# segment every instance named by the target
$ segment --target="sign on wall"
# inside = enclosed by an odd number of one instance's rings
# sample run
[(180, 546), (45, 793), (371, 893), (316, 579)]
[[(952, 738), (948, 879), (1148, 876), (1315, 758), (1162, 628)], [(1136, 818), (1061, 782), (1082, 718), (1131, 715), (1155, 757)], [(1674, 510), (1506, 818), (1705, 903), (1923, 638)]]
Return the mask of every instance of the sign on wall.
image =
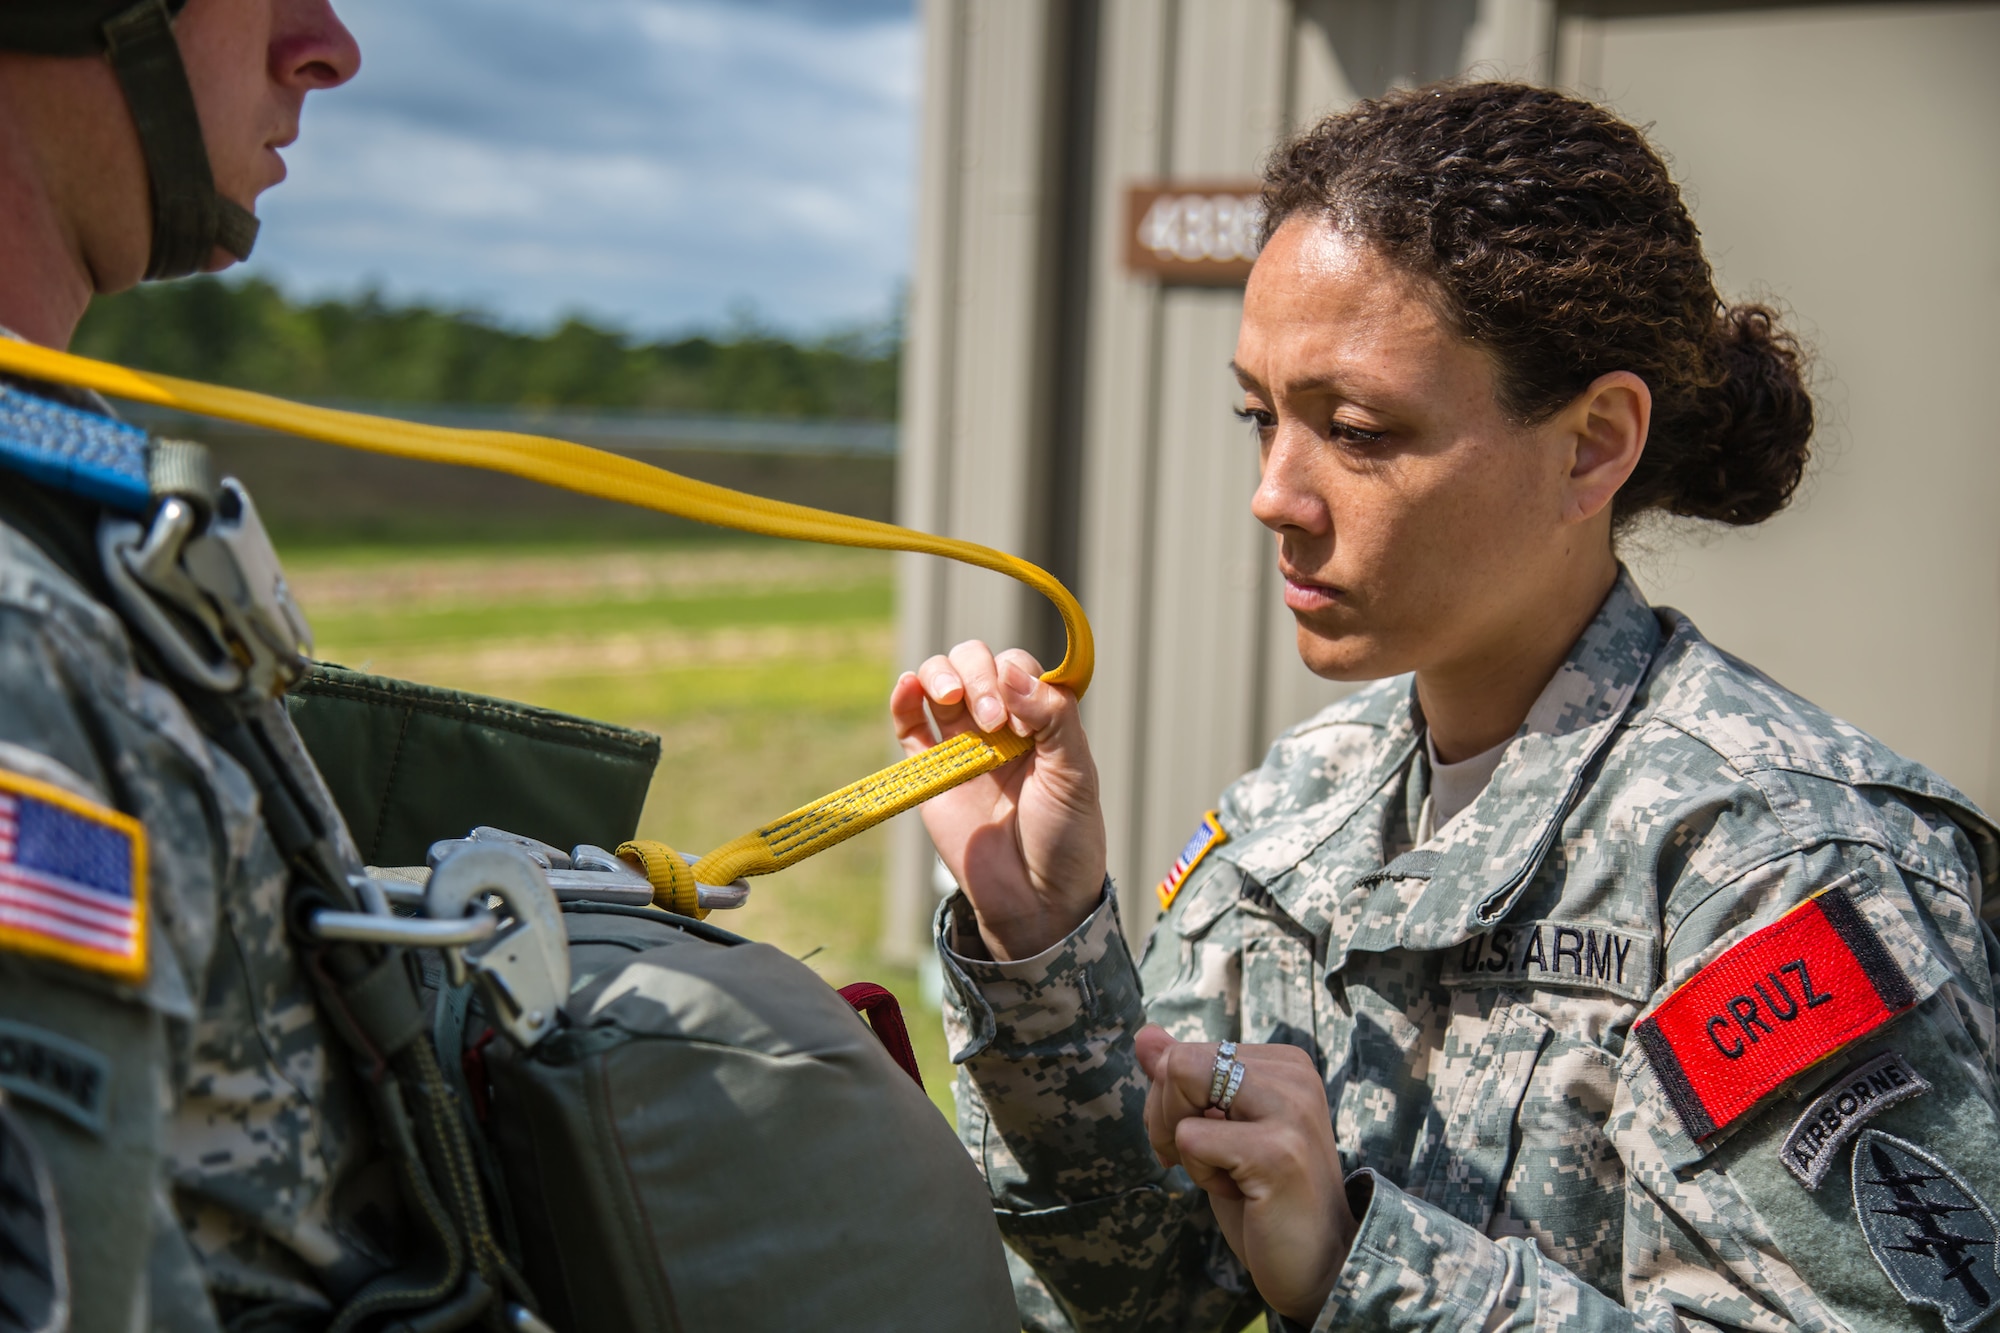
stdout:
[(1246, 279), (1257, 252), (1262, 217), (1261, 184), (1255, 181), (1140, 184), (1127, 190), (1126, 265), (1128, 271), (1174, 285), (1239, 285)]

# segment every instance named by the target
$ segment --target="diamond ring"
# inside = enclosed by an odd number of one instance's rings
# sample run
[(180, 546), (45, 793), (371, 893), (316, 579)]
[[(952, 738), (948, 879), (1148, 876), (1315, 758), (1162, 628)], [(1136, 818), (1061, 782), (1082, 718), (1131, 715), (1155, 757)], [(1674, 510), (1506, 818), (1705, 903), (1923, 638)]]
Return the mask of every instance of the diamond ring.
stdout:
[(1222, 1094), (1214, 1103), (1215, 1108), (1220, 1110), (1227, 1116), (1240, 1089), (1248, 1068), (1241, 1061), (1232, 1061)]
[(1217, 1105), (1224, 1092), (1238, 1048), (1236, 1042), (1225, 1040), (1219, 1044), (1214, 1065), (1208, 1100), (1209, 1107)]

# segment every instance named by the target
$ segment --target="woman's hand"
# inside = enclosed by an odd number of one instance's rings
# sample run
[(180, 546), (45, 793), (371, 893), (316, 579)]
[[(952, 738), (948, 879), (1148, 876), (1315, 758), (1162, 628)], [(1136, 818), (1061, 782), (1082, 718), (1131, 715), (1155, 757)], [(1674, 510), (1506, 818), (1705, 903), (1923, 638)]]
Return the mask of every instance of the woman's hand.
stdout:
[[(991, 956), (1001, 961), (1031, 957), (1061, 940), (1089, 916), (1100, 900), (1105, 870), (1105, 838), (1095, 770), (1072, 693), (1039, 680), (1041, 669), (1030, 654), (1012, 649), (996, 657), (984, 643), (969, 641), (901, 676), (891, 692), (891, 712), (904, 753), (913, 754), (966, 731), (996, 732), (1006, 726), (1036, 742), (1030, 754), (930, 800), (921, 809), (926, 828), (945, 865), (970, 898)], [(925, 704), (943, 735), (934, 734)]]
[(1227, 1118), (1208, 1104), (1218, 1046), (1178, 1042), (1160, 1027), (1149, 1025), (1136, 1034), (1137, 1055), (1151, 1082), (1145, 1111), (1149, 1137), (1163, 1165), (1181, 1165), (1206, 1193), (1230, 1248), (1247, 1267), (1260, 1295), (1287, 1318), (1310, 1327), (1327, 1300), (1359, 1227), (1348, 1202), (1324, 1085), (1309, 1057), (1295, 1046), (1243, 1044), (1235, 1055), (1247, 1068)]

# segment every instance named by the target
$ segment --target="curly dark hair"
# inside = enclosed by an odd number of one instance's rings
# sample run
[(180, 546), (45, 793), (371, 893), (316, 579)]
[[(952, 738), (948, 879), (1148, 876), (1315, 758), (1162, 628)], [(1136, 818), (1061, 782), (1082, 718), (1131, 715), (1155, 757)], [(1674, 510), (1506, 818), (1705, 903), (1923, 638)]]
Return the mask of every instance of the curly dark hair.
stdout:
[(1790, 501), (1807, 462), (1814, 418), (1802, 347), (1766, 305), (1724, 305), (1678, 187), (1641, 131), (1597, 105), (1545, 89), (1502, 82), (1450, 82), (1388, 93), (1323, 120), (1279, 149), (1265, 168), (1265, 239), (1294, 214), (1316, 217), (1379, 248), (1392, 262), (1431, 284), (1448, 325), (1494, 357), (1502, 407), (1523, 423), (1545, 420), (1605, 372), (1627, 369), (1645, 381), (1655, 401), (1644, 457), (1613, 503), (1619, 523), (1652, 509), (1740, 526), (1764, 521)]

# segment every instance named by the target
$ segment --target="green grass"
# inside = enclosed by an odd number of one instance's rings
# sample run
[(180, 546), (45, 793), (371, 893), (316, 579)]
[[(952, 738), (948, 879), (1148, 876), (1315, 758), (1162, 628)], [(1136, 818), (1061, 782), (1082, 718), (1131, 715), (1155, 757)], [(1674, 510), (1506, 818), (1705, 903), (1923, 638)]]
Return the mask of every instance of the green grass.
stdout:
[[(892, 756), (886, 713), (893, 603), (892, 559), (883, 554), (754, 542), (705, 542), (647, 547), (437, 548), (303, 548), (288, 560), (293, 584), (314, 625), (321, 657), (369, 670), (497, 695), (657, 732), (664, 752), (638, 833), (698, 854), (883, 765)], [(950, 1070), (937, 1014), (923, 1005), (915, 972), (885, 964), (877, 954), (886, 835), (877, 828), (756, 885), (747, 908), (714, 917), (719, 924), (799, 956), (831, 984), (877, 980), (902, 1000), (928, 1091), (948, 1117)]]
[(741, 626), (856, 624), (886, 624), (894, 611), (891, 588), (872, 585), (822, 590), (760, 589), (725, 595), (689, 596), (658, 595), (639, 600), (591, 600), (518, 606), (469, 603), (432, 608), (413, 616), (392, 606), (354, 610), (318, 618), (316, 630), (330, 640), (380, 644), (462, 642), (525, 635), (604, 635), (631, 631), (640, 626), (659, 629), (711, 629)]

